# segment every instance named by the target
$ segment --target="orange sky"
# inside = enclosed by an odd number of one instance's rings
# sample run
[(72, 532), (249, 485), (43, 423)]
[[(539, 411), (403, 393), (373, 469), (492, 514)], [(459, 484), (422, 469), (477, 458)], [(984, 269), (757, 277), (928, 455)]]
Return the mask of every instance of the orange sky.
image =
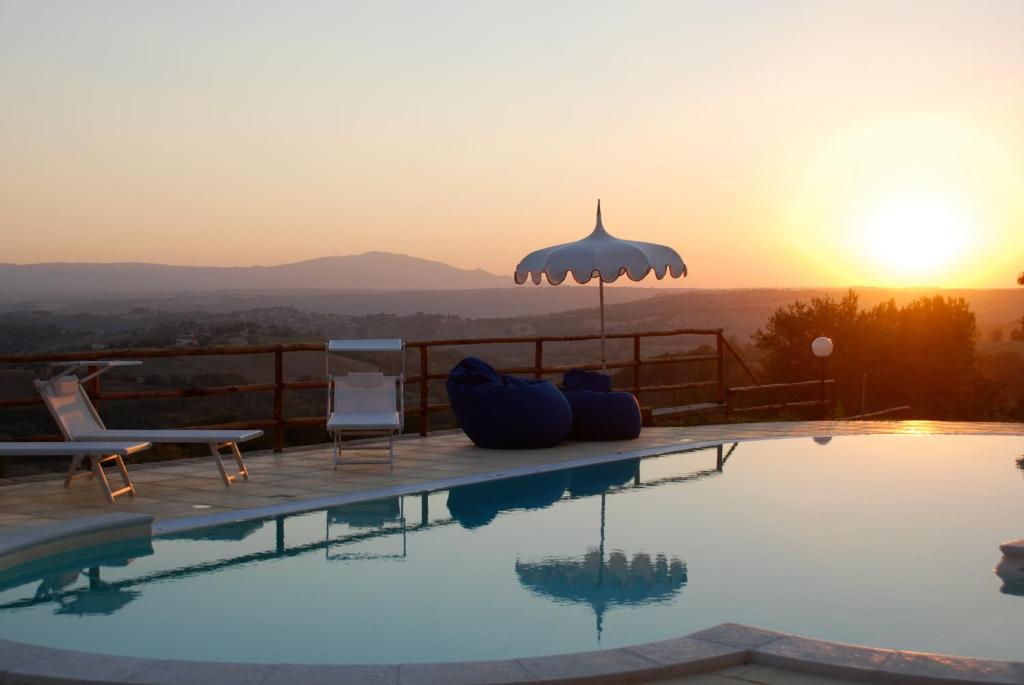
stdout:
[(269, 264), (372, 250), (391, 250), (509, 275), (520, 258), (537, 247), (582, 237), (592, 228), (594, 199), (602, 197), (606, 228), (619, 236), (672, 244), (691, 267), (686, 285), (699, 287), (833, 285), (1011, 286), (1024, 263), (1024, 91), (1017, 86), (1024, 71), (1023, 2), (899, 2), (517, 3), (317, 4), (190, 3), (132, 2), (0, 2), (0, 206), (1, 262), (130, 261), (232, 265)]

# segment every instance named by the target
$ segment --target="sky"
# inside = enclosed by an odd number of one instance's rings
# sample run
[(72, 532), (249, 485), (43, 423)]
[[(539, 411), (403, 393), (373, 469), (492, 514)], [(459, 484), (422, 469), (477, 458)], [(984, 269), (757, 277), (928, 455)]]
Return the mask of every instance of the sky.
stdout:
[(592, 229), (595, 200), (601, 197), (605, 227), (616, 236), (671, 244), (691, 269), (683, 287), (758, 287), (843, 285), (1012, 287), (1024, 261), (1024, 2), (775, 1), (643, 2), (200, 2), (0, 0), (0, 262), (129, 261), (211, 265), (277, 264), (322, 256), (384, 249), (508, 275), (532, 249), (583, 237)]

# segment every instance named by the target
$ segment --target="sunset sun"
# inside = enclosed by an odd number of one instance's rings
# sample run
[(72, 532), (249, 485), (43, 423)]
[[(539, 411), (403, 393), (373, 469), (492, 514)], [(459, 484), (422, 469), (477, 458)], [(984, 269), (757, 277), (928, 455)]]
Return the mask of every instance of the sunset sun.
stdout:
[(907, 197), (881, 204), (867, 217), (863, 230), (867, 249), (874, 258), (893, 272), (907, 274), (930, 274), (943, 270), (951, 264), (965, 244), (970, 228), (966, 220), (956, 208), (940, 199), (925, 197)]

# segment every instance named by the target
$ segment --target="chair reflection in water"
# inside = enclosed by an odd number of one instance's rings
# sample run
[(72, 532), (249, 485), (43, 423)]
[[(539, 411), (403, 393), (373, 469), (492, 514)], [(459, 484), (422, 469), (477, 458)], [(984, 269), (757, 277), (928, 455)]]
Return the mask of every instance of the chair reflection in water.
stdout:
[[(326, 513), (326, 528), (325, 551), (326, 558), (336, 560), (371, 559), (404, 559), (407, 555), (406, 519), (404, 513), (404, 502), (402, 497), (380, 499), (337, 506), (328, 509)], [(388, 536), (400, 532), (401, 540), (400, 552), (378, 552), (332, 551), (332, 545), (336, 548)], [(360, 530), (365, 532), (335, 538), (331, 530), (332, 526), (342, 525), (351, 530)]]
[[(88, 560), (89, 565), (84, 568), (67, 567), (56, 570), (44, 576), (37, 587), (32, 603), (55, 602), (54, 613), (60, 615), (112, 615), (140, 596), (142, 592), (130, 588), (130, 581), (105, 581), (102, 577), (102, 568), (123, 568), (131, 564), (136, 558), (151, 555), (154, 550), (149, 542), (134, 541), (129, 545), (115, 546), (109, 551), (100, 552), (98, 556)], [(74, 587), (84, 575), (86, 580), (85, 587)]]

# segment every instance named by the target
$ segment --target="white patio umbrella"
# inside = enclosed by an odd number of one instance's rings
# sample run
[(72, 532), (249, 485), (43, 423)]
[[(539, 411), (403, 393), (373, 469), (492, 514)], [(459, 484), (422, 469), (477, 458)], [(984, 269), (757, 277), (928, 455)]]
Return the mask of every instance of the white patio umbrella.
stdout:
[(514, 276), (516, 284), (522, 284), (529, 280), (539, 285), (544, 276), (551, 285), (561, 284), (569, 272), (577, 283), (584, 284), (597, 276), (599, 288), (602, 368), (606, 366), (604, 300), (603, 284), (613, 282), (624, 274), (634, 281), (640, 281), (653, 271), (659, 281), (668, 274), (675, 278), (687, 276), (687, 267), (677, 251), (665, 245), (620, 239), (609, 234), (603, 226), (600, 203), (598, 199), (596, 226), (590, 235), (578, 241), (548, 247), (529, 253), (516, 268)]

